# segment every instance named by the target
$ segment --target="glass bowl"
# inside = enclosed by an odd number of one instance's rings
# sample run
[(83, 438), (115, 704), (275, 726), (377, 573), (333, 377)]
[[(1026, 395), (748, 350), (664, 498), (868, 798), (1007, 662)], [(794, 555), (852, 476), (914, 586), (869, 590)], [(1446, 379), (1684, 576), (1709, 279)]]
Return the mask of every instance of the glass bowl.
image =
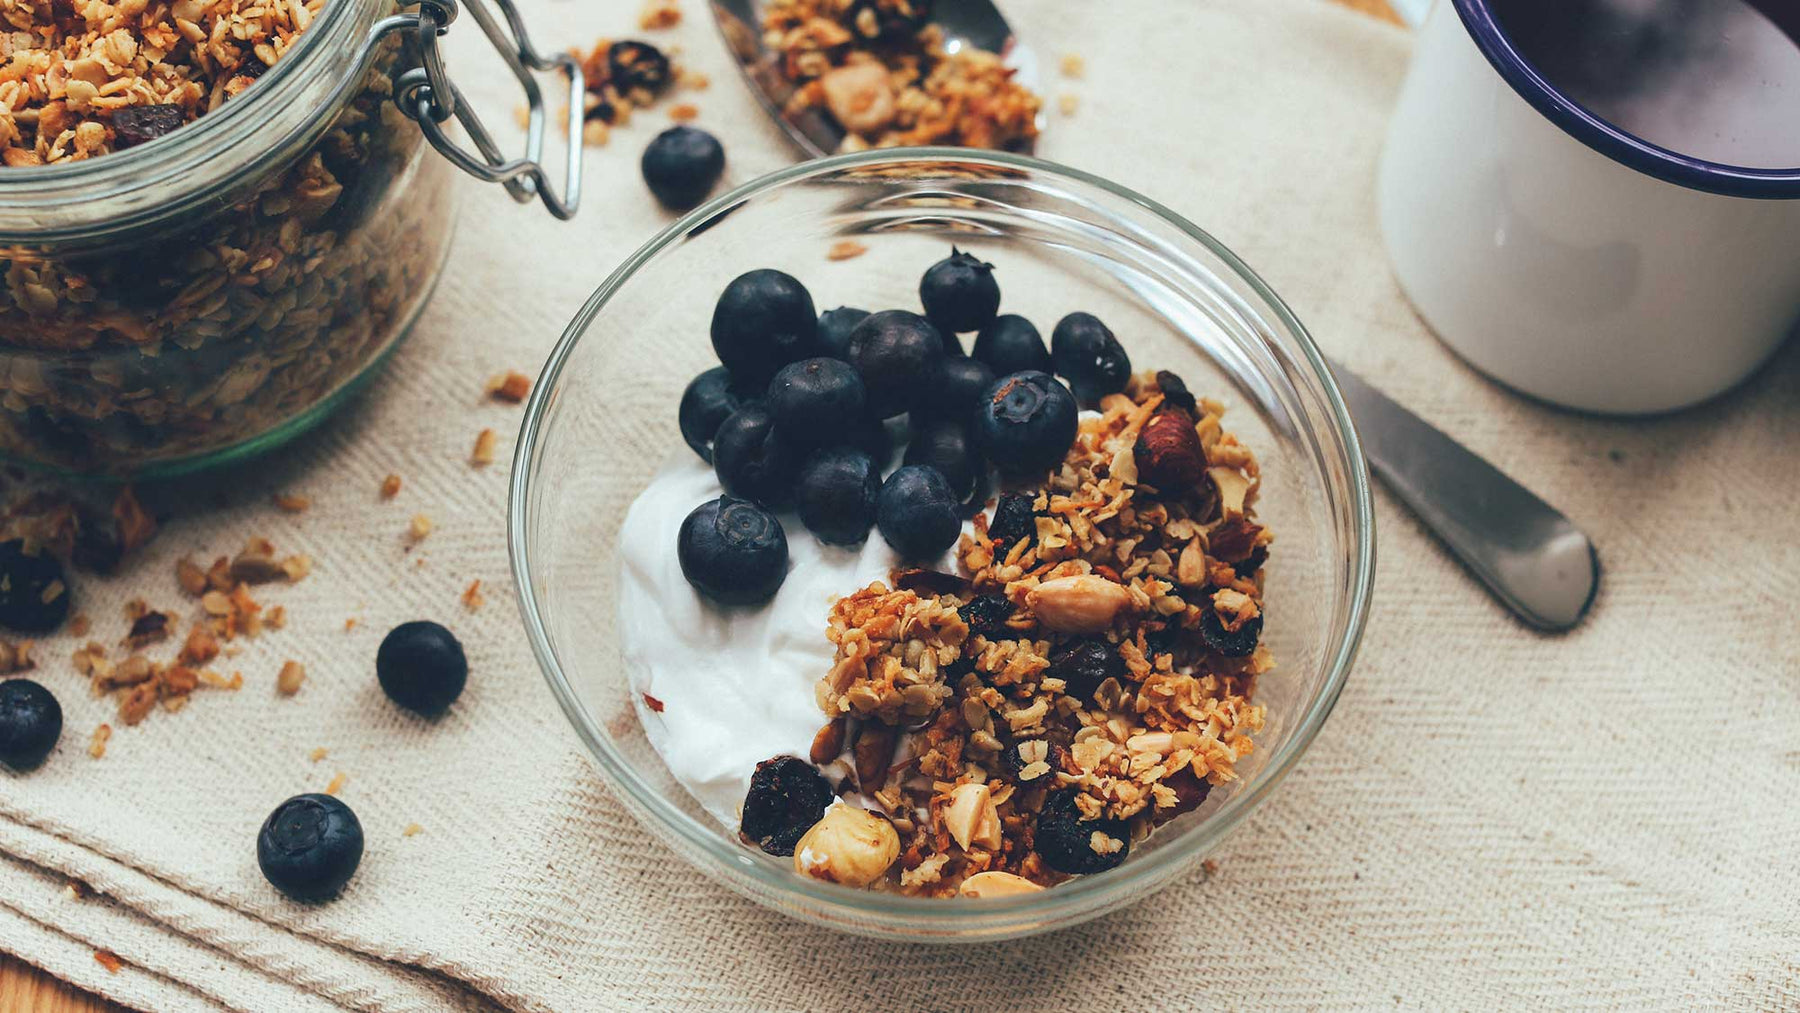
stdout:
[[(515, 577), (530, 641), (556, 698), (621, 800), (659, 841), (729, 888), (793, 917), (865, 935), (922, 940), (989, 940), (1066, 927), (1146, 896), (1189, 870), (1272, 792), (1318, 732), (1342, 689), (1367, 618), (1375, 557), (1369, 478), (1347, 411), (1322, 358), (1300, 323), (1267, 285), (1216, 240), (1160, 205), (1102, 179), (1029, 157), (953, 149), (892, 149), (811, 161), (761, 178), (689, 214), (637, 251), (606, 279), (561, 337), (529, 401), (511, 482), (509, 536)], [(918, 278), (953, 242), (996, 264), (1006, 311), (1025, 314), (1045, 331), (1065, 313), (1085, 309), (1108, 321), (1139, 369), (1173, 369), (1199, 394), (1226, 402), (1225, 422), (1259, 457), (1264, 475), (1258, 516), (1277, 536), (1266, 572), (1267, 641), (1278, 665), (1257, 683), (1269, 719), (1253, 753), (1238, 764), (1241, 780), (1213, 791), (1203, 807), (1161, 827), (1115, 869), (1024, 896), (979, 900), (918, 898), (850, 889), (797, 876), (789, 859), (764, 856), (704, 811), (670, 775), (643, 733), (615, 635), (619, 529), (631, 502), (670, 455), (689, 454), (676, 427), (676, 404), (688, 380), (716, 363), (708, 337), (711, 308), (726, 282), (746, 270), (775, 266), (805, 281), (819, 306), (916, 307)], [(849, 239), (868, 247), (855, 259), (828, 262), (827, 249)], [(807, 694), (821, 672), (797, 675)]]

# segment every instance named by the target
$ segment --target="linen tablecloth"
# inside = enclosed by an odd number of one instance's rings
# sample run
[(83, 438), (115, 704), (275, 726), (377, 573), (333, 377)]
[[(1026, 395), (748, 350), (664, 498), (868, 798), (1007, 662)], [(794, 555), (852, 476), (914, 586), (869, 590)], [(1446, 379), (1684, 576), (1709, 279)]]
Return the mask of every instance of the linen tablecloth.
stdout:
[[(1385, 120), (1408, 58), (1404, 32), (1309, 0), (1024, 0), (1007, 9), (1052, 69), (1063, 51), (1085, 57), (1086, 78), (1046, 82), (1081, 99), (1074, 115), (1053, 114), (1040, 154), (1117, 180), (1170, 204), (1242, 254), (1290, 303), (1328, 351), (1556, 503), (1594, 534), (1608, 575), (1591, 620), (1565, 637), (1528, 633), (1485, 596), (1391, 498), (1380, 496), (1377, 604), (1360, 660), (1331, 721), (1281, 791), (1216, 853), (1217, 864), (1149, 902), (1049, 938), (960, 949), (874, 943), (792, 923), (714, 885), (656, 847), (613, 799), (567, 729), (530, 657), (511, 599), (503, 535), (505, 459), (478, 473), (465, 462), (477, 428), (515, 431), (519, 410), (481, 401), (483, 379), (509, 367), (533, 373), (576, 308), (612, 267), (668, 220), (643, 193), (636, 158), (664, 116), (645, 112), (589, 156), (587, 208), (569, 225), (467, 180), (451, 267), (411, 340), (358, 406), (278, 456), (205, 479), (145, 490), (146, 498), (182, 508), (124, 576), (78, 586), (99, 630), (111, 632), (128, 597), (174, 603), (173, 560), (232, 551), (253, 533), (317, 560), (311, 578), (270, 595), (291, 622), (234, 660), (250, 684), (117, 732), (103, 760), (83, 754), (89, 731), (114, 715), (67, 668), (71, 639), (48, 643), (38, 678), (59, 691), (68, 719), (63, 745), (35, 774), (0, 774), (0, 948), (127, 1005), (168, 1010), (742, 1008), (1390, 1008), (1800, 1006), (1800, 649), (1792, 603), (1799, 593), (1800, 358), (1791, 348), (1737, 392), (1689, 413), (1641, 422), (1582, 418), (1521, 400), (1477, 376), (1436, 344), (1396, 290), (1377, 237), (1371, 185)], [(257, 874), (254, 829), (280, 798), (323, 787), (340, 770), (369, 840), (353, 889), (318, 908), (286, 903)], [(466, 695), (441, 722), (419, 722), (383, 702), (371, 671), (382, 632), (419, 615), (445, 618), (464, 639), (474, 672)], [(735, 182), (785, 164), (792, 153), (749, 99), (697, 1), (666, 39), (714, 83), (687, 98), (726, 145)], [(559, 46), (635, 34), (636, 2), (521, 2), (540, 44)], [(517, 104), (515, 87), (467, 23), (455, 30), (455, 76), (494, 121)], [(291, 656), (310, 673), (297, 697), (277, 699), (273, 673)], [(413, 512), (430, 514), (437, 529), (410, 554), (402, 534)], [(271, 492), (311, 495), (308, 513), (275, 513)], [(457, 596), (481, 578), (489, 605), (465, 614)], [(393, 503), (375, 493), (389, 471), (406, 483)], [(111, 973), (92, 958), (100, 947), (125, 961)]]

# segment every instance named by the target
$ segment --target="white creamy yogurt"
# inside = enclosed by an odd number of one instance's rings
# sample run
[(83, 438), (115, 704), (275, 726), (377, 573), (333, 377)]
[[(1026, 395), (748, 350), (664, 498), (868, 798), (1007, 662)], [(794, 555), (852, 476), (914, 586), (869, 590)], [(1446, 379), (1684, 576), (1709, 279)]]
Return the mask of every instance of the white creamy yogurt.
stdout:
[[(821, 545), (790, 512), (780, 515), (789, 545), (789, 573), (774, 600), (751, 608), (722, 606), (702, 599), (682, 576), (676, 550), (679, 527), (693, 509), (723, 493), (713, 470), (684, 448), (633, 502), (620, 533), (621, 581), (618, 598), (620, 640), (640, 722), (673, 776), (713, 815), (734, 831), (755, 764), (782, 753), (805, 758), (825, 718), (816, 701), (814, 686), (829, 671), (835, 648), (824, 636), (835, 601), (876, 581), (886, 582), (900, 559), (875, 532), (858, 548)], [(664, 705), (658, 714), (643, 702), (646, 692)], [(953, 551), (933, 565), (952, 571)]]

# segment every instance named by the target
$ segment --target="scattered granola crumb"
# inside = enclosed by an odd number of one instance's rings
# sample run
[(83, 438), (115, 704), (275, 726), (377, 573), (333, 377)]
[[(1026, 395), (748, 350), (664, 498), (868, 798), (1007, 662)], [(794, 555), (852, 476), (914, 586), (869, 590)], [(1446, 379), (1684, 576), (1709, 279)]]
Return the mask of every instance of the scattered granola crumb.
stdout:
[(358, 619), (355, 617), (350, 617), (345, 619), (344, 630), (348, 632), (354, 629), (358, 623)]
[(702, 71), (683, 69), (678, 76), (678, 82), (682, 87), (694, 90), (706, 90), (710, 85), (710, 77)]
[(402, 830), (402, 836), (409, 838), (422, 832), (423, 828), (417, 823), (410, 823)]
[(424, 540), (433, 531), (433, 524), (429, 517), (421, 513), (413, 516), (410, 522), (407, 535), (409, 541), (416, 544)]
[(85, 899), (91, 894), (91, 889), (85, 882), (78, 880), (70, 880), (65, 883), (63, 893), (66, 898), (77, 901)]
[(481, 592), (482, 581), (478, 578), (471, 581), (461, 596), (462, 603), (471, 612), (479, 610), (485, 603), (485, 599)]
[(304, 666), (296, 661), (288, 660), (283, 665), (278, 674), (277, 683), (277, 691), (283, 695), (291, 696), (298, 692), (306, 676), (306, 671)]
[(649, 709), (656, 713), (663, 713), (665, 706), (664, 702), (644, 691), (641, 695), (644, 702)]
[(324, 747), (316, 747), (310, 752), (309, 757), (311, 762), (316, 763), (327, 757), (329, 751)]
[(89, 631), (91, 623), (85, 613), (78, 613), (70, 619), (68, 628), (71, 635), (77, 637), (85, 637)]
[(117, 955), (106, 949), (97, 949), (94, 954), (94, 959), (111, 973), (116, 974), (123, 965), (123, 961)]
[(827, 251), (827, 259), (831, 261), (842, 261), (857, 258), (867, 252), (868, 246), (853, 240), (843, 240), (833, 244)]
[(682, 15), (677, 0), (649, 0), (642, 9), (639, 18), (639, 28), (646, 30), (655, 30), (672, 28), (681, 22)]
[(588, 120), (583, 126), (582, 133), (582, 142), (584, 146), (597, 147), (604, 146), (610, 141), (610, 127), (601, 120)]
[(1071, 78), (1082, 78), (1085, 73), (1085, 59), (1078, 54), (1068, 53), (1060, 57), (1059, 66), (1063, 76)]
[(296, 494), (278, 494), (273, 497), (274, 504), (283, 511), (289, 513), (302, 513), (310, 508), (311, 500), (308, 496)]
[(67, 586), (60, 580), (53, 580), (40, 591), (40, 598), (43, 603), (47, 604), (54, 601), (65, 593)]
[(14, 643), (0, 638), (0, 674), (24, 671), (35, 667), (35, 661), (29, 656), (33, 643), (27, 640)]
[(337, 771), (334, 776), (325, 789), (325, 793), (331, 795), (336, 795), (344, 788), (348, 781), (348, 777), (346, 773), (342, 771)]
[(491, 377), (486, 386), (486, 394), (494, 400), (515, 404), (522, 402), (529, 393), (532, 383), (530, 377), (516, 371), (510, 371)]
[(154, 519), (142, 508), (130, 484), (122, 487), (116, 496), (112, 509), (118, 527), (121, 546), (121, 556), (126, 555), (147, 543), (156, 533), (157, 525)]
[(391, 500), (400, 492), (402, 484), (400, 476), (390, 473), (384, 478), (380, 487), (380, 497), (384, 500)]
[(105, 755), (107, 743), (112, 734), (112, 728), (109, 724), (101, 723), (92, 734), (88, 748), (88, 752), (91, 757), (97, 759), (101, 758)]
[(670, 108), (668, 112), (669, 118), (674, 121), (683, 123), (692, 121), (698, 118), (700, 112), (697, 106), (691, 103), (678, 103)]
[(139, 648), (167, 640), (173, 631), (176, 619), (172, 613), (153, 611), (145, 611), (135, 617), (123, 643), (134, 648)]
[(267, 627), (271, 629), (281, 629), (285, 627), (285, 606), (276, 605), (270, 607), (264, 621)]
[(193, 597), (198, 597), (205, 593), (209, 585), (207, 573), (189, 558), (184, 557), (176, 563), (176, 575), (178, 583), (184, 592)]
[(1216, 859), (1208, 858), (1201, 863), (1204, 871), (1209, 875), (1213, 875), (1217, 873), (1220, 865)]
[(492, 428), (483, 428), (477, 437), (469, 460), (473, 466), (482, 467), (492, 463), (494, 459), (497, 436)]
[(1071, 93), (1063, 93), (1058, 96), (1057, 102), (1059, 112), (1065, 116), (1071, 116), (1078, 110), (1079, 100), (1077, 96)]

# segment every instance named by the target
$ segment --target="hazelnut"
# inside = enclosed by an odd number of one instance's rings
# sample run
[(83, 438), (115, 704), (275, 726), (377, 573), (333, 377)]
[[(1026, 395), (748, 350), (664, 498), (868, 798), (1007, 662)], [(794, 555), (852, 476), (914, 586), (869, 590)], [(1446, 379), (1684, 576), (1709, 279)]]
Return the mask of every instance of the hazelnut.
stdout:
[(840, 803), (829, 808), (821, 819), (801, 837), (794, 850), (795, 868), (800, 874), (861, 889), (879, 879), (896, 860), (899, 853), (899, 834), (888, 820), (872, 812)]
[(1053, 579), (1042, 583), (1028, 593), (1027, 604), (1043, 627), (1057, 632), (1087, 634), (1102, 632), (1111, 626), (1116, 616), (1132, 602), (1130, 591), (1121, 584), (1096, 575), (1088, 574)]
[(997, 851), (1002, 844), (1000, 819), (988, 785), (984, 783), (967, 783), (956, 786), (951, 793), (951, 802), (944, 816), (945, 825), (959, 846), (966, 850), (973, 844), (990, 851)]
[(976, 898), (986, 898), (1008, 896), (1041, 891), (1043, 887), (1015, 874), (999, 871), (986, 871), (970, 876), (961, 883), (959, 890), (959, 895)]
[(872, 61), (850, 64), (832, 69), (818, 79), (827, 105), (833, 115), (846, 130), (865, 135), (876, 133), (891, 123), (897, 113), (897, 105), (886, 67), (881, 63)]
[(1206, 457), (1192, 418), (1187, 412), (1177, 408), (1170, 408), (1159, 412), (1146, 423), (1133, 450), (1140, 479), (1166, 492), (1184, 489), (1196, 485), (1206, 467)]

